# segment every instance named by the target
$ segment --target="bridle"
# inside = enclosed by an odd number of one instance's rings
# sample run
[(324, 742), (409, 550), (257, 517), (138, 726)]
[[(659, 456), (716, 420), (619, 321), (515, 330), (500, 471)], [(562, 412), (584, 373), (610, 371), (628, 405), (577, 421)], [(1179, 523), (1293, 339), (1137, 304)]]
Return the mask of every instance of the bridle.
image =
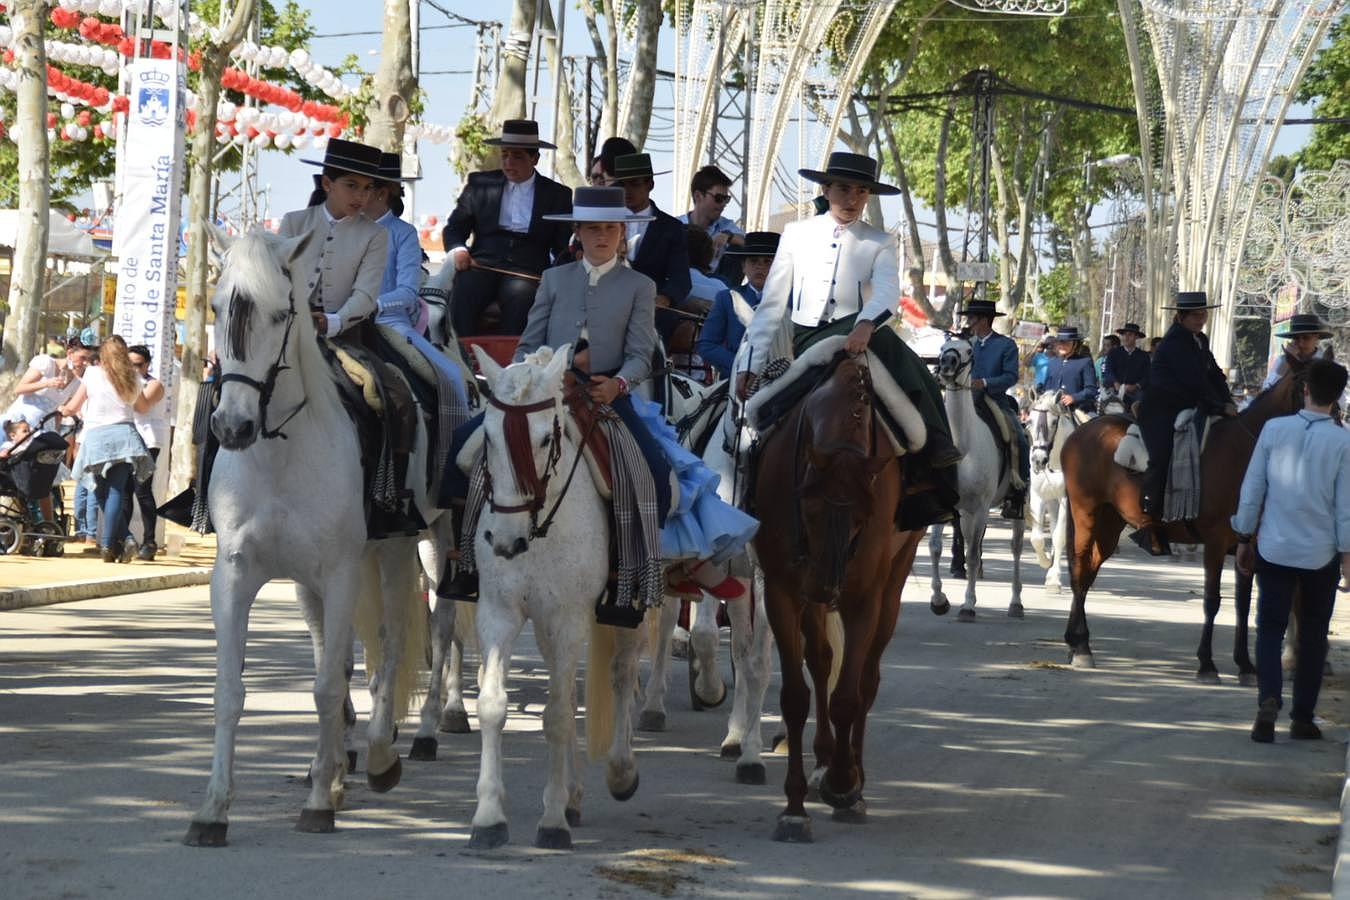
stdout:
[[(222, 386), (227, 383), (239, 383), (257, 390), (259, 394), (259, 435), (265, 439), (280, 438), (284, 440), (288, 437), (281, 429), (294, 418), (307, 405), (308, 397), (302, 398), (298, 405), (274, 428), (268, 428), (267, 421), (269, 408), (280, 374), (293, 367), (285, 363), (288, 344), (297, 314), (293, 295), (288, 292), (289, 304), (281, 345), (277, 356), (261, 382), (241, 373), (223, 373), (219, 379)], [(232, 292), (231, 296), (232, 302), (236, 294)]]
[[(1058, 401), (1059, 392), (1057, 392), (1054, 408), (1032, 408), (1032, 415), (1042, 421), (1050, 420), (1045, 427), (1048, 432), (1044, 439), (1038, 438), (1031, 443), (1030, 448), (1033, 458), (1037, 450), (1044, 450), (1047, 454), (1047, 458), (1052, 453), (1056, 440), (1061, 420), (1072, 417), (1072, 413), (1062, 411), (1062, 406)], [(1040, 435), (1041, 427), (1037, 424), (1033, 429), (1033, 436)], [(1049, 469), (1049, 460), (1047, 459), (1046, 468)]]
[[(527, 498), (524, 502), (512, 505), (499, 504), (494, 500), (490, 468), (484, 467), (486, 499), (493, 513), (530, 513), (530, 540), (546, 536), (570, 487), (584, 452), (584, 446), (600, 420), (595, 416), (584, 439), (577, 447), (570, 470), (552, 507), (540, 522), (539, 515), (546, 502), (549, 482), (556, 473), (562, 456), (563, 432), (562, 416), (558, 399), (552, 398), (528, 404), (509, 404), (488, 396), (488, 403), (505, 415), (503, 431), (508, 459), (515, 480)], [(529, 436), (528, 415), (549, 409), (553, 410), (549, 451), (542, 475), (536, 469), (532, 443)]]
[[(973, 366), (973, 352), (963, 359), (960, 351), (954, 347), (950, 347), (940, 352), (938, 369), (939, 379), (944, 390), (973, 390), (969, 383), (961, 384), (959, 379), (962, 372), (969, 369)], [(947, 361), (948, 357), (953, 357), (957, 360), (950, 368), (950, 376), (946, 375)]]

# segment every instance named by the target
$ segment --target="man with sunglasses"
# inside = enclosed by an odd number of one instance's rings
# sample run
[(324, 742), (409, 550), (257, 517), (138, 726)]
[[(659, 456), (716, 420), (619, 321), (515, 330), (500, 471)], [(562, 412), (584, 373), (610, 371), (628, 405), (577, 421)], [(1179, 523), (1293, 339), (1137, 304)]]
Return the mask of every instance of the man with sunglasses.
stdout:
[(745, 232), (723, 213), (731, 198), (729, 190), (733, 181), (715, 165), (707, 165), (697, 171), (691, 181), (692, 210), (679, 217), (682, 223), (704, 227), (714, 244), (714, 254), (711, 268), (717, 271), (728, 246), (745, 246)]

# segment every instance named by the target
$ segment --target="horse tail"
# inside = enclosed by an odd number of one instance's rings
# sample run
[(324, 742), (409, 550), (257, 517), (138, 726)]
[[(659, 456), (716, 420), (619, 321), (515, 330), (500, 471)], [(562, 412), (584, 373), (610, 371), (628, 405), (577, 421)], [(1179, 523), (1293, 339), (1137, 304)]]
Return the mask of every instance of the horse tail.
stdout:
[(827, 686), (827, 695), (833, 695), (842, 667), (845, 647), (845, 633), (841, 615), (836, 611), (829, 611), (826, 617), (826, 638), (831, 650), (831, 666)]
[(611, 673), (616, 650), (616, 639), (613, 627), (592, 622), (585, 681), (586, 731), (588, 756), (593, 762), (606, 756), (613, 737), (615, 722), (615, 700), (611, 678)]
[[(430, 639), (430, 612), (421, 591), (417, 589), (415, 557), (405, 554), (395, 562), (386, 556), (382, 562), (399, 568), (387, 581), (393, 586), (389, 600), (392, 615), (403, 617), (403, 641), (398, 650), (398, 659), (391, 697), (394, 723), (403, 722), (412, 707), (418, 703), (427, 665), (426, 657)], [(385, 607), (379, 565), (367, 563), (354, 620), (355, 633), (364, 646), (368, 678), (380, 672), (384, 664), (384, 647)]]
[[(658, 658), (662, 636), (662, 616), (658, 614), (644, 617), (644, 623), (646, 630), (647, 654), (654, 663)], [(671, 602), (675, 598), (668, 598), (667, 602)]]
[(477, 604), (473, 602), (456, 601), (455, 614), (455, 634), (460, 639), (464, 652), (477, 652), (478, 648), (476, 625), (476, 616)]

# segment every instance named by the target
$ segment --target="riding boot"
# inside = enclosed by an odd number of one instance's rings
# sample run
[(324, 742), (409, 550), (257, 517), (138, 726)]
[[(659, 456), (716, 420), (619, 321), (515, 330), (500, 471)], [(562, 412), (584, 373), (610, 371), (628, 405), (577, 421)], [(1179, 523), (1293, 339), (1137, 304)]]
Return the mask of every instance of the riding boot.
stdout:
[(1152, 556), (1169, 556), (1171, 552), (1169, 543), (1162, 531), (1166, 469), (1159, 465), (1152, 465), (1143, 475), (1141, 483), (1141, 507), (1146, 519), (1141, 527), (1129, 535), (1129, 539)]
[(1024, 515), (1026, 495), (1026, 489), (1016, 489), (1010, 488), (1002, 505), (1001, 514), (1003, 518), (1012, 521), (1021, 520)]
[(460, 567), (451, 575), (451, 570), (455, 563), (451, 560), (447, 560), (444, 570), (436, 588), (437, 597), (441, 599), (470, 602), (477, 602), (478, 596), (479, 581), (477, 572)]
[(957, 465), (963, 459), (964, 455), (956, 446), (948, 433), (935, 429), (929, 429), (928, 440), (923, 452), (933, 468), (945, 468)]

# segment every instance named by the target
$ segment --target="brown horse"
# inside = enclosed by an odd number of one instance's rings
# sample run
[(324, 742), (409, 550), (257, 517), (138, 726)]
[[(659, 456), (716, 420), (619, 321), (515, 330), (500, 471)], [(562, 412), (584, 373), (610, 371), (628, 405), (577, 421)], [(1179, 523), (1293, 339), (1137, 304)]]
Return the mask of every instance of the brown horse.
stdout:
[[(1086, 595), (1103, 563), (1114, 553), (1124, 525), (1141, 526), (1143, 519), (1139, 478), (1112, 460), (1129, 423), (1124, 417), (1102, 416), (1077, 429), (1066, 442), (1061, 455), (1069, 508), (1068, 539), (1071, 548), (1070, 567), (1073, 602), (1065, 634), (1074, 667), (1094, 667), (1085, 610)], [(1199, 517), (1193, 523), (1170, 523), (1163, 533), (1172, 542), (1203, 543), (1205, 575), (1204, 600), (1205, 621), (1197, 654), (1200, 664), (1196, 678), (1209, 684), (1220, 681), (1212, 656), (1213, 625), (1220, 606), (1220, 583), (1225, 556), (1233, 551), (1237, 542), (1229, 523), (1238, 503), (1241, 484), (1262, 426), (1272, 418), (1291, 414), (1302, 406), (1302, 364), (1295, 361), (1283, 379), (1261, 394), (1240, 415), (1213, 423), (1201, 459), (1202, 485)], [(1248, 623), (1253, 579), (1238, 572), (1236, 588), (1236, 630), (1234, 656), (1242, 685), (1255, 684), (1255, 670), (1248, 653)]]
[[(763, 443), (753, 495), (761, 526), (753, 545), (765, 576), (767, 615), (779, 649), (782, 675), (781, 706), (788, 737), (787, 806), (776, 822), (775, 841), (811, 841), (810, 820), (803, 805), (809, 790), (803, 767), (803, 732), (812, 696), (802, 671), (804, 662), (816, 687), (815, 785), (837, 820), (858, 822), (864, 818), (862, 754), (865, 720), (878, 691), (881, 657), (897, 623), (902, 585), (909, 573), (922, 531), (900, 532), (895, 522), (903, 487), (903, 462), (877, 424), (870, 373), (864, 358), (844, 356), (833, 373), (793, 407)], [(832, 658), (826, 627), (827, 611), (836, 607), (844, 624), (843, 660), (834, 691), (827, 694)]]

